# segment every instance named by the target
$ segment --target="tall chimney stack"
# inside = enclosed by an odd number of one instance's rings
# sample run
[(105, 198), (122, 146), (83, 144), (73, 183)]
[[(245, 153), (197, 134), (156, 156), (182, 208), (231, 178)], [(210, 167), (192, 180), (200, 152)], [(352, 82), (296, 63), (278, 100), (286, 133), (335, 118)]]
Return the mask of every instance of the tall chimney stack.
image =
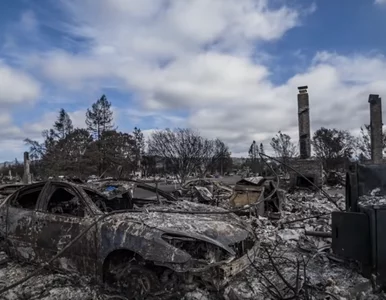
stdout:
[(381, 163), (383, 158), (383, 140), (382, 125), (383, 127), (382, 120), (382, 106), (381, 99), (378, 95), (370, 94), (368, 102), (370, 103), (370, 116), (371, 148), (371, 158), (374, 164)]
[(299, 91), (298, 96), (298, 116), (299, 132), (300, 154), (300, 159), (307, 159), (311, 157), (311, 150), (310, 127), (309, 103), (309, 96), (307, 91), (308, 87), (306, 86), (297, 87)]
[(24, 152), (24, 168), (23, 183), (26, 184), (30, 184), (32, 180), (31, 181), (30, 167), (30, 163), (29, 154), (28, 152)]

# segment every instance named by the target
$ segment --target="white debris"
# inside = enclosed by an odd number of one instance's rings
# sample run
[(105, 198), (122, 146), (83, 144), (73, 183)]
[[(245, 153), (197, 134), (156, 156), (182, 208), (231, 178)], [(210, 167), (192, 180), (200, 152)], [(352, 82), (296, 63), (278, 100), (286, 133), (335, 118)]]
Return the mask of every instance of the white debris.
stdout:
[(300, 233), (298, 231), (289, 229), (285, 229), (278, 232), (278, 236), (283, 240), (286, 241), (295, 240), (299, 240), (300, 236)]
[(381, 191), (381, 190), (378, 186), (378, 188), (373, 189), (370, 193), (371, 196), (378, 196)]
[[(296, 274), (296, 264), (298, 263), (302, 266), (306, 265), (305, 271), (307, 283), (313, 296), (311, 299), (355, 299), (363, 292), (367, 297), (359, 299), (381, 299), (370, 290), (357, 289), (359, 285), (369, 284), (369, 280), (360, 275), (356, 270), (354, 265), (349, 265), (335, 261), (331, 248), (331, 239), (308, 236), (303, 235), (305, 230), (331, 232), (331, 212), (337, 210), (336, 206), (325, 197), (317, 193), (300, 191), (296, 193), (287, 195), (287, 200), (283, 206), (282, 217), (278, 222), (260, 218), (254, 222), (257, 226), (256, 233), (261, 242), (262, 249), (253, 266), (231, 283), (226, 292), (231, 291), (238, 296), (226, 299), (275, 299), (264, 286), (268, 286), (272, 288), (271, 283), (282, 292), (291, 292), (275, 270), (267, 254), (268, 252), (281, 274), (292, 286), (296, 286), (297, 279), (300, 285), (304, 283), (304, 273), (300, 272), (298, 278)], [(340, 208), (344, 208), (345, 199), (343, 195), (335, 192), (332, 196)], [(317, 218), (311, 216), (326, 214)], [(290, 298), (291, 294), (286, 296)]]
[(201, 289), (196, 289), (196, 290), (186, 293), (182, 299), (180, 300), (209, 300), (214, 299), (210, 294), (209, 292)]
[[(378, 205), (376, 206), (386, 205), (386, 198), (383, 194), (383, 196), (378, 196), (370, 195), (372, 196), (366, 195), (362, 195), (364, 196), (360, 196), (357, 203), (363, 206), (373, 206)], [(373, 194), (372, 191), (371, 194)]]

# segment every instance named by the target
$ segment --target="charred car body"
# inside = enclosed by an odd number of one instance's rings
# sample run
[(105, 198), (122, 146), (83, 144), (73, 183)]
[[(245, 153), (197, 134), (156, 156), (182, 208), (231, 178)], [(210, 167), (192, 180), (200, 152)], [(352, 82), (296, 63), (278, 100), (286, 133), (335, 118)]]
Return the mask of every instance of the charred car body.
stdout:
[[(11, 256), (33, 262), (45, 263), (60, 252), (81, 233), (87, 231), (84, 235), (54, 261), (52, 266), (93, 276), (101, 283), (107, 283), (120, 289), (126, 289), (133, 296), (135, 290), (141, 294), (157, 290), (162, 285), (166, 289), (166, 283), (183, 280), (185, 282), (193, 276), (199, 276), (203, 281), (218, 287), (222, 286), (231, 277), (247, 267), (256, 254), (258, 246), (249, 227), (233, 214), (225, 214), (223, 209), (182, 201), (175, 201), (174, 197), (162, 191), (158, 191), (157, 200), (138, 198), (133, 193), (126, 193), (120, 197), (109, 198), (89, 187), (66, 182), (47, 181), (29, 185), (21, 188), (0, 202), (0, 227), (5, 231), (1, 233), (7, 244), (7, 250)], [(155, 193), (155, 188), (144, 184), (136, 183), (136, 188), (142, 188)], [(159, 197), (163, 197), (161, 206)]]
[(11, 184), (4, 184), (0, 185), (0, 198), (5, 198), (14, 192), (18, 189), (26, 185), (18, 183), (13, 183)]

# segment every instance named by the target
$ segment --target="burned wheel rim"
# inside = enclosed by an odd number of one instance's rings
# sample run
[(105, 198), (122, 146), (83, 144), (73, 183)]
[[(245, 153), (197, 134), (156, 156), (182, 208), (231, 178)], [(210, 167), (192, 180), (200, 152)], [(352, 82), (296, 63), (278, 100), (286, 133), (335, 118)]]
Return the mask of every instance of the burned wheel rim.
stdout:
[(128, 266), (119, 271), (116, 275), (118, 288), (125, 294), (128, 299), (143, 299), (147, 296), (156, 291), (160, 289), (159, 281), (157, 276), (154, 272), (143, 266), (139, 265), (128, 265)]

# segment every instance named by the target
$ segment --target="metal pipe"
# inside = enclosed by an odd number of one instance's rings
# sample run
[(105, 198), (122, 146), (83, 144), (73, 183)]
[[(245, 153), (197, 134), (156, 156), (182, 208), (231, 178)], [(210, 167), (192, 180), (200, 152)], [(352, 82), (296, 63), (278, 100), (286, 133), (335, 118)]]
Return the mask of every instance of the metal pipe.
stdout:
[(330, 232), (314, 231), (305, 231), (305, 235), (308, 236), (320, 237), (325, 238), (330, 238), (332, 237), (332, 233)]

